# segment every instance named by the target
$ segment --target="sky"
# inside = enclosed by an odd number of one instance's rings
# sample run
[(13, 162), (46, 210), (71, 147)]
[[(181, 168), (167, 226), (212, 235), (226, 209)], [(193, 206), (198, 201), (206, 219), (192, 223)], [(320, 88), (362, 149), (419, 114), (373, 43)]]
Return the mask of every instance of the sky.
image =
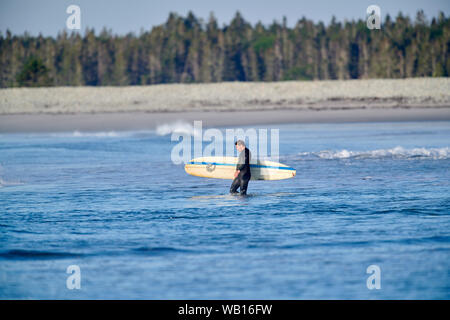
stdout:
[(418, 9), (423, 9), (428, 18), (436, 17), (439, 11), (443, 11), (446, 16), (450, 16), (450, 0), (368, 0), (278, 0), (274, 1), (260, 0), (104, 0), (0, 0), (0, 32), (4, 34), (8, 28), (13, 34), (22, 34), (26, 31), (32, 35), (54, 36), (66, 28), (66, 21), (69, 16), (66, 12), (67, 7), (72, 4), (78, 5), (81, 10), (81, 30), (83, 31), (88, 27), (99, 31), (104, 27), (112, 30), (116, 34), (123, 35), (130, 32), (138, 34), (142, 30), (149, 30), (154, 26), (159, 25), (165, 22), (170, 12), (174, 12), (186, 16), (190, 10), (199, 18), (207, 19), (212, 11), (216, 17), (220, 26), (229, 23), (238, 10), (246, 20), (253, 24), (260, 21), (267, 25), (276, 20), (280, 22), (285, 15), (289, 26), (295, 25), (296, 21), (303, 16), (316, 22), (321, 21), (328, 24), (334, 14), (338, 21), (365, 19), (367, 6), (374, 4), (380, 6), (382, 18), (389, 14), (394, 17), (400, 12), (414, 18)]

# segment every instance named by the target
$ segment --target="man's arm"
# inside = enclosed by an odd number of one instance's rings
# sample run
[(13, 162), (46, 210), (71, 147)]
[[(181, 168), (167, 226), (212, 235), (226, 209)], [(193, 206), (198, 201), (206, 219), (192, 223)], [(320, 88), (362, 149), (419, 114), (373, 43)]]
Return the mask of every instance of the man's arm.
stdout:
[(246, 164), (249, 164), (248, 154), (246, 151), (248, 150), (244, 150), (240, 153), (238, 161), (236, 168), (236, 171), (239, 171), (244, 169)]
[[(234, 174), (234, 178), (235, 178), (239, 175), (241, 168), (242, 170), (245, 164), (245, 150), (239, 154), (239, 156), (238, 161), (236, 166), (236, 170)], [(243, 158), (243, 154), (244, 152), (244, 156)]]

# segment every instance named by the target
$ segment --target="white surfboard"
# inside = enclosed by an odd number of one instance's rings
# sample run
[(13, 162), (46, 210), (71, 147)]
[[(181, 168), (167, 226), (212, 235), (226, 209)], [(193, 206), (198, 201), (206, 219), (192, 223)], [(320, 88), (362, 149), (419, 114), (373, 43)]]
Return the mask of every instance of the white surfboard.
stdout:
[[(238, 159), (237, 157), (201, 157), (190, 160), (185, 166), (185, 170), (188, 174), (199, 177), (223, 179), (234, 179), (234, 174), (236, 170), (236, 166)], [(261, 160), (257, 160), (257, 163), (250, 163), (251, 175), (251, 180), (278, 180), (291, 178), (296, 175), (296, 170), (293, 168), (277, 162)]]

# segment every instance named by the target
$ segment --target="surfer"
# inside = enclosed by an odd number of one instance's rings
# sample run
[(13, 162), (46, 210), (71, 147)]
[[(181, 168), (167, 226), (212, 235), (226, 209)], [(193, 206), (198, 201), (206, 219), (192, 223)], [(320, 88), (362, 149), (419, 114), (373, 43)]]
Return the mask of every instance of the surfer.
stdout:
[(243, 140), (239, 140), (235, 142), (236, 148), (239, 153), (239, 157), (238, 162), (236, 166), (236, 170), (234, 174), (234, 179), (230, 188), (230, 193), (233, 194), (237, 193), (237, 189), (240, 188), (240, 195), (246, 195), (248, 183), (251, 177), (250, 166), (250, 160), (251, 154), (248, 148), (247, 149)]

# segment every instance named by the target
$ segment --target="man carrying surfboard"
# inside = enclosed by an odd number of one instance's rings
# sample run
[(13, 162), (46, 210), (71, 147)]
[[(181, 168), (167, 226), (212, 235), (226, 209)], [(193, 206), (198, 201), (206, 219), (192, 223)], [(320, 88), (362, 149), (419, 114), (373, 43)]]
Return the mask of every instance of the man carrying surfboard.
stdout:
[(239, 140), (235, 142), (236, 148), (239, 153), (239, 158), (236, 166), (236, 170), (234, 174), (234, 179), (231, 185), (230, 189), (230, 193), (233, 194), (237, 193), (237, 190), (239, 187), (241, 195), (246, 195), (249, 180), (251, 179), (250, 164), (250, 160), (251, 154), (248, 148), (247, 149), (243, 140)]

